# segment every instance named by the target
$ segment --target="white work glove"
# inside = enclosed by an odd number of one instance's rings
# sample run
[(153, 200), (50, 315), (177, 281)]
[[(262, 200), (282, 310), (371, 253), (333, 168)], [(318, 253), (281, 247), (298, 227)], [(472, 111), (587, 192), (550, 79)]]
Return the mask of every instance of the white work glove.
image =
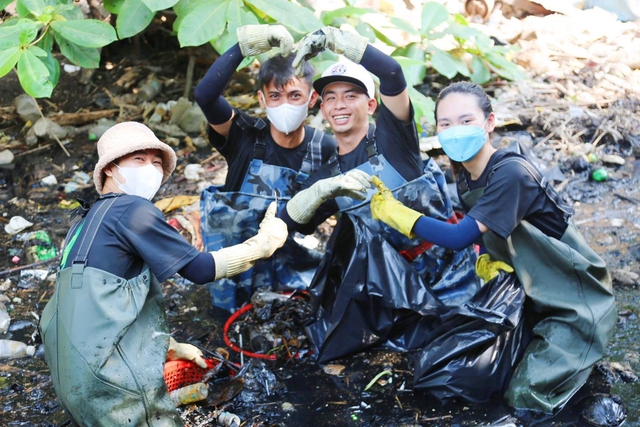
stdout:
[(171, 336), (166, 361), (175, 360), (186, 360), (194, 362), (200, 367), (204, 369), (208, 368), (206, 361), (202, 358), (202, 351), (193, 345), (184, 343), (179, 343)]
[(259, 229), (257, 234), (240, 244), (218, 250), (219, 251), (210, 252), (214, 259), (216, 270), (216, 280), (226, 277), (230, 277), (243, 272), (251, 268), (254, 264), (256, 260), (269, 257), (279, 248), (282, 247), (288, 236), (288, 232), (286, 224), (280, 219), (275, 216), (277, 209), (277, 202), (272, 202), (268, 208), (264, 218), (260, 224)]
[(334, 27), (328, 26), (309, 34), (300, 40), (296, 49), (296, 56), (292, 64), (298, 73), (302, 70), (304, 62), (314, 57), (325, 49), (329, 49), (337, 54), (342, 55), (356, 63), (360, 63), (368, 43), (368, 39), (357, 34), (346, 32)]
[(365, 200), (367, 191), (371, 187), (372, 177), (366, 173), (358, 169), (354, 169), (344, 174), (318, 181), (308, 188), (299, 192), (287, 203), (286, 208), (288, 214), (291, 219), (300, 224), (306, 224), (313, 216), (320, 205), (327, 200), (339, 196), (345, 196), (360, 200)]
[(246, 25), (238, 28), (237, 31), (238, 42), (242, 53), (244, 57), (255, 56), (269, 51), (274, 47), (279, 47), (281, 56), (287, 56), (293, 51), (294, 39), (285, 27), (281, 25), (273, 25), (263, 24), (261, 25)]

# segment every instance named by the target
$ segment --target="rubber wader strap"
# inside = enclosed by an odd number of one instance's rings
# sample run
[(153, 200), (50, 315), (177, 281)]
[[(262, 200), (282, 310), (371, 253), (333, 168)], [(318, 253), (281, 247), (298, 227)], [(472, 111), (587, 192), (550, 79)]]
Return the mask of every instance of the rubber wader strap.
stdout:
[(296, 179), (297, 183), (301, 184), (308, 179), (311, 174), (320, 169), (322, 162), (322, 147), (321, 143), (324, 133), (314, 128), (314, 132), (307, 146), (307, 151), (303, 159), (302, 164)]
[(91, 218), (87, 227), (87, 233), (84, 235), (75, 258), (72, 263), (71, 288), (78, 289), (82, 287), (84, 269), (86, 265), (86, 260), (90, 249), (97, 234), (98, 229), (104, 218), (108, 210), (116, 200), (116, 197), (110, 197), (99, 205), (95, 213)]

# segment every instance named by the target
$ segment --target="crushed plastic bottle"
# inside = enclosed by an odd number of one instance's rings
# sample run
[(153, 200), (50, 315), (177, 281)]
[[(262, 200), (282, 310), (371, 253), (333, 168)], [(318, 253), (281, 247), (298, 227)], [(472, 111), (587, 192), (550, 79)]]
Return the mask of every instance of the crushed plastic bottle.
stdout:
[(31, 346), (19, 341), (3, 339), (0, 342), (0, 358), (18, 358), (26, 356), (33, 356), (35, 353), (35, 346)]

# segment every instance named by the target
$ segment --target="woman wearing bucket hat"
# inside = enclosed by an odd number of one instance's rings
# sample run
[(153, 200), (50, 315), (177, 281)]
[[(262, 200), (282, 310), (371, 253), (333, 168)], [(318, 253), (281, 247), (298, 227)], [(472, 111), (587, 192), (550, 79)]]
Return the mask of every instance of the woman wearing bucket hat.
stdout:
[(179, 426), (183, 424), (168, 393), (163, 376), (163, 365), (166, 359), (189, 359), (201, 365), (205, 364), (197, 347), (178, 343), (170, 337), (160, 283), (177, 273), (194, 283), (204, 283), (246, 271), (258, 259), (271, 256), (285, 241), (287, 234), (285, 223), (275, 217), (275, 204), (268, 210), (257, 234), (243, 243), (214, 252), (200, 253), (166, 222), (162, 214), (150, 201), (176, 167), (176, 156), (172, 149), (158, 139), (147, 126), (135, 122), (123, 122), (109, 129), (99, 140), (97, 146), (99, 157), (94, 173), (95, 185), (100, 197), (90, 209), (82, 209), (83, 218), (72, 226), (67, 235), (54, 294), (44, 310), (40, 324), (46, 359), (58, 397), (75, 422), (81, 425), (130, 426)]

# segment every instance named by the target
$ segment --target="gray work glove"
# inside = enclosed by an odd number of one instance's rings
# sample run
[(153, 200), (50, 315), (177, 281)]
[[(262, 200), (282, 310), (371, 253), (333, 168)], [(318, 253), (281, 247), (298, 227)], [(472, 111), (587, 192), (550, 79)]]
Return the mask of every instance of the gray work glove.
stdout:
[(300, 40), (296, 49), (296, 56), (292, 64), (298, 74), (301, 72), (304, 62), (314, 57), (327, 48), (335, 53), (343, 55), (350, 60), (359, 64), (368, 44), (368, 39), (357, 34), (346, 32), (334, 27), (328, 26), (309, 34)]
[(300, 224), (305, 224), (309, 222), (320, 205), (327, 200), (339, 196), (345, 196), (360, 200), (365, 200), (367, 191), (371, 186), (372, 177), (366, 173), (358, 169), (354, 169), (344, 174), (318, 181), (308, 188), (299, 192), (287, 203), (286, 208), (291, 219)]
[(249, 269), (254, 265), (255, 261), (260, 259), (270, 257), (278, 248), (282, 247), (288, 236), (288, 232), (286, 224), (280, 219), (275, 216), (277, 210), (277, 206), (276, 202), (272, 202), (267, 210), (264, 218), (261, 223), (257, 234), (240, 244), (218, 250), (210, 253), (213, 256), (216, 267), (216, 280), (226, 277), (230, 277), (243, 272)]
[(261, 25), (246, 25), (238, 28), (237, 31), (238, 42), (242, 53), (244, 57), (255, 56), (269, 51), (274, 47), (279, 47), (281, 56), (287, 56), (293, 51), (294, 39), (283, 25), (273, 25), (263, 24)]
[(204, 369), (209, 368), (202, 356), (202, 351), (196, 347), (190, 344), (176, 342), (174, 338), (170, 337), (169, 347), (166, 359), (167, 361), (174, 360), (186, 360), (195, 362), (200, 367)]

